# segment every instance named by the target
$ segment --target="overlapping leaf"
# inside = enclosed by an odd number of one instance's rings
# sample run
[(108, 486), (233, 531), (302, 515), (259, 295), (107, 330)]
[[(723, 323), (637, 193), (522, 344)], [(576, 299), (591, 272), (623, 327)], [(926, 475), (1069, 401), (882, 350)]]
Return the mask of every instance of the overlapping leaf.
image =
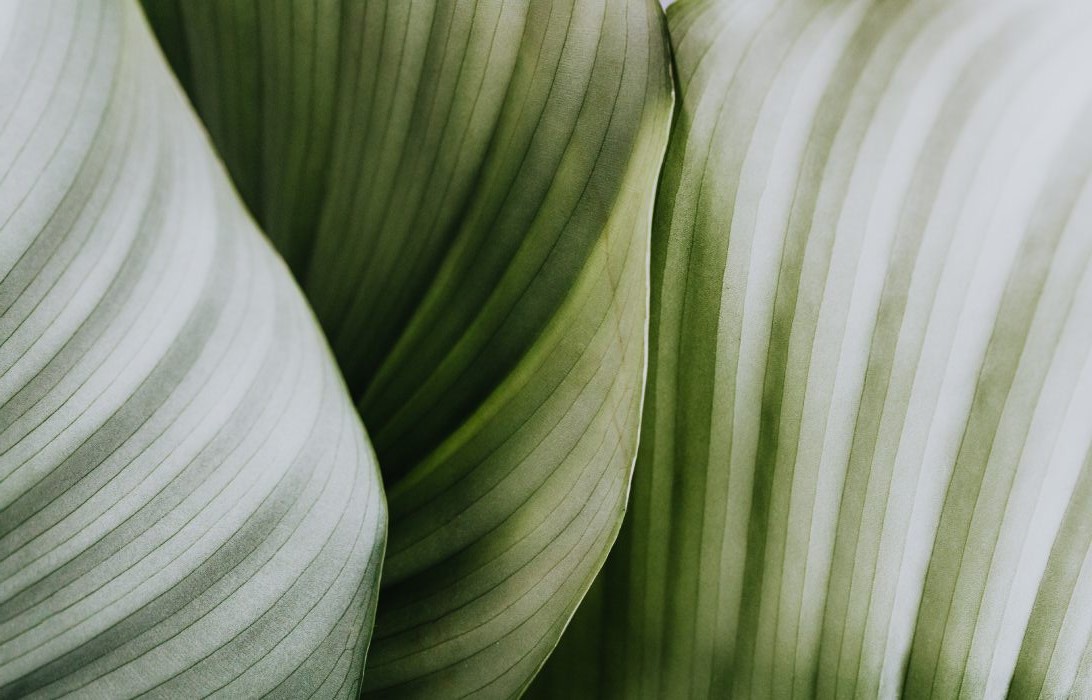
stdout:
[(245, 213), (167, 67), (135, 2), (31, 2), (0, 4), (0, 697), (106, 697), (301, 696), (356, 697), (374, 609), (386, 524), (376, 462), (322, 336), (291, 276)]
[(253, 211), (294, 268), (326, 331), (377, 449), (390, 500), (391, 532), (377, 624), (363, 684), (375, 694), (438, 696), (508, 696), (521, 690), (545, 658), (599, 567), (619, 527), (635, 453), (645, 366), (648, 244), (652, 197), (667, 136), (671, 104), (668, 52), (659, 9), (654, 0), (325, 2), (314, 3), (149, 2), (149, 16)]
[(1092, 18), (1086, 2), (681, 1), (668, 10), (681, 96), (654, 224), (650, 385), (629, 519), (603, 575), (597, 605), (581, 612), (538, 686), (546, 694), (595, 697), (1003, 697), (1086, 697), (1092, 690), (1090, 580), (1092, 393)]

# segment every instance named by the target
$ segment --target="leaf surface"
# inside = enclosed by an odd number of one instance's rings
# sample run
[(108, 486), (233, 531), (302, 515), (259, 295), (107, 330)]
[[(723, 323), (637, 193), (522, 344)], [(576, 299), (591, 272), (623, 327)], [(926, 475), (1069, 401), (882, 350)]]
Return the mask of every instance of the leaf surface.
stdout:
[(644, 379), (651, 208), (673, 104), (662, 12), (653, 0), (250, 3), (147, 1), (148, 14), (250, 206), (295, 271), (326, 331), (376, 448), (390, 499), (391, 529), (377, 624), (363, 684), (377, 696), (511, 696), (523, 688), (549, 653), (614, 540), (622, 516), (635, 454)]
[(537, 689), (554, 697), (1002, 697), (1082, 697), (1090, 692), (1092, 614), (1089, 610), (1092, 407), (1092, 73), (1092, 20), (1085, 2), (1049, 2), (762, 2), (682, 0), (667, 12), (681, 97), (653, 227), (649, 395), (627, 524), (601, 577), (598, 604), (582, 609)]
[(136, 2), (32, 2), (0, 4), (0, 697), (156, 697), (356, 696), (375, 607), (387, 516), (375, 458), (316, 322), (287, 270), (244, 211), (170, 72)]

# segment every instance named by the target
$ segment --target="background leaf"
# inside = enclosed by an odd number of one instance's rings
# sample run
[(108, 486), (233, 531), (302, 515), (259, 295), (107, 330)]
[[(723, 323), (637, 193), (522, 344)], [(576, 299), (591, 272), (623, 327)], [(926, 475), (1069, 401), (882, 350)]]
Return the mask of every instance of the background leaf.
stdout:
[(0, 11), (0, 697), (107, 697), (302, 696), (356, 697), (374, 609), (384, 538), (385, 506), (373, 455), (318, 328), (289, 274), (245, 214), (160, 54), (135, 2), (3, 2)]
[(621, 518), (636, 448), (645, 363), (648, 240), (652, 203), (672, 105), (666, 40), (655, 0), (314, 3), (172, 2), (148, 0), (149, 16), (252, 209), (292, 265), (326, 331), (375, 444), (389, 493), (391, 529), (384, 584), (364, 686), (377, 694), (435, 696), (509, 696), (521, 690), (548, 654), (613, 542)]
[(537, 690), (559, 697), (1003, 697), (1083, 697), (1092, 692), (1092, 614), (1088, 609), (1092, 408), (1092, 185), (1092, 40), (1089, 6), (1078, 2), (719, 2), (681, 0), (668, 13), (681, 99), (659, 197), (653, 239), (650, 391), (627, 525), (600, 580), (600, 604), (582, 609)]

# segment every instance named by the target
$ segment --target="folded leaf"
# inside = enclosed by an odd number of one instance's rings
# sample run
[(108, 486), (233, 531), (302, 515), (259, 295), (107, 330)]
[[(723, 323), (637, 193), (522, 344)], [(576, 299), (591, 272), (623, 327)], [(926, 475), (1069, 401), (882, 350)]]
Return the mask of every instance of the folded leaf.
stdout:
[(636, 447), (645, 365), (648, 244), (653, 194), (666, 141), (672, 103), (666, 36), (655, 0), (316, 3), (147, 2), (149, 15), (256, 216), (290, 261), (325, 329), (376, 447), (391, 503), (391, 531), (376, 629), (363, 685), (377, 695), (451, 697), (472, 693), (504, 697), (520, 692), (549, 653), (610, 547), (622, 517)]
[(679, 697), (1003, 697), (1085, 697), (1091, 692), (1092, 474), (1092, 182), (1092, 17), (1087, 2), (681, 1), (668, 12), (681, 98), (653, 228), (650, 391), (627, 525), (602, 576), (603, 603), (576, 622), (564, 642), (584, 651), (545, 672), (541, 689), (556, 696)]
[(0, 4), (0, 697), (155, 697), (356, 696), (374, 611), (384, 539), (385, 508), (374, 456), (315, 321), (287, 270), (247, 216), (166, 65), (135, 2), (32, 2)]

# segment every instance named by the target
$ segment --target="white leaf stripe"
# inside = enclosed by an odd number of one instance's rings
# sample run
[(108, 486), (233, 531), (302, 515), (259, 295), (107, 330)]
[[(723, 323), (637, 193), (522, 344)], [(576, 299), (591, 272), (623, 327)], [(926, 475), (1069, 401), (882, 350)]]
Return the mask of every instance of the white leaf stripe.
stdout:
[(283, 267), (242, 212), (167, 71), (135, 6), (122, 2), (72, 3), (21, 3), (1, 67), (0, 230), (0, 330), (0, 696), (9, 697), (253, 694), (351, 696), (359, 686), (384, 538), (385, 511), (374, 459), (313, 320)]

